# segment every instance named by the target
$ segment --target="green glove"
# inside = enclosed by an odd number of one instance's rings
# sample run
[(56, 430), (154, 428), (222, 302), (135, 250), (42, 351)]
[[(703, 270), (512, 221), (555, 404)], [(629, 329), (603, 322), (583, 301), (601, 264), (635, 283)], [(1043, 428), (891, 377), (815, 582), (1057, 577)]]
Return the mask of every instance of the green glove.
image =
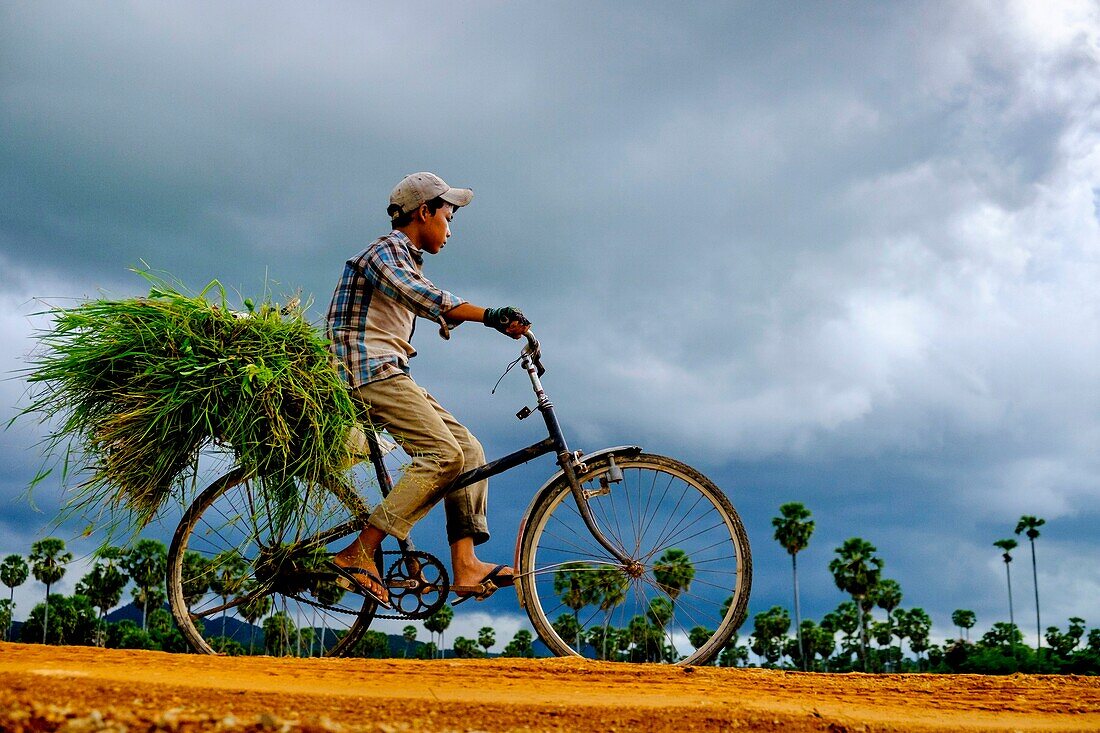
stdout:
[(500, 308), (486, 308), (483, 322), (485, 326), (494, 328), (500, 332), (507, 335), (507, 328), (512, 322), (517, 322), (525, 326), (530, 324), (530, 322), (519, 309), (512, 306), (507, 306)]

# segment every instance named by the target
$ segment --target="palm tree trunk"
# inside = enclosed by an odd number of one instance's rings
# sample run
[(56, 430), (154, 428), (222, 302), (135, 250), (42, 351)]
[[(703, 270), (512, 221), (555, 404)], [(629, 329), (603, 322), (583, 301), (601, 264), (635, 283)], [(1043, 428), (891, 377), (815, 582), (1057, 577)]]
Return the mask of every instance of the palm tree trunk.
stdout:
[(1035, 548), (1034, 539), (1029, 538), (1030, 540), (1033, 570), (1033, 579), (1035, 595), (1037, 633), (1037, 662), (1041, 662), (1041, 643), (1042, 639), (1040, 617), (1039, 593), (1038, 589)]
[[(901, 642), (899, 638), (899, 650), (896, 669), (894, 671), (901, 672)], [(888, 626), (891, 631), (891, 639), (892, 637), (893, 624), (892, 615), (892, 611), (887, 611), (888, 621)], [(889, 652), (892, 652), (892, 644), (888, 644), (887, 648)], [(888, 662), (890, 655), (888, 652)]]
[(148, 590), (143, 595), (143, 602), (142, 625), (142, 629), (144, 632), (147, 628), (147, 618)]
[(1006, 561), (1006, 575), (1008, 592), (1008, 596), (1010, 616), (1010, 644), (1014, 658), (1015, 656), (1015, 641), (1014, 636), (1015, 630), (1013, 604), (1011, 585), (1010, 565)]
[(864, 673), (868, 672), (867, 649), (867, 637), (865, 625), (865, 618), (862, 606), (862, 599), (857, 599), (856, 603), (860, 630), (860, 645), (863, 668)]
[(803, 671), (807, 670), (801, 627), (799, 593), (797, 577), (797, 568), (796, 559), (797, 553), (791, 553), (794, 596), (794, 603), (796, 631), (798, 642), (800, 660)]
[(610, 609), (605, 618), (603, 637), (603, 660), (607, 662), (608, 656), (607, 650), (608, 632), (610, 625), (610, 619), (614, 609)]
[(43, 638), (42, 642), (45, 646), (47, 642), (48, 616), (49, 607), (50, 585), (48, 582), (46, 585), (46, 592), (43, 627)]

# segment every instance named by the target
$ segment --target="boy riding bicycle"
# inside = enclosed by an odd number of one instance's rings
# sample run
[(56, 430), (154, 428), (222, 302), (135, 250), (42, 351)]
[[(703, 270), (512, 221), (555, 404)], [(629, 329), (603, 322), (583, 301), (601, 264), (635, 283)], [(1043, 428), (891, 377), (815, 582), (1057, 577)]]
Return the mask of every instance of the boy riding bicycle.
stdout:
[(416, 354), (410, 343), (417, 315), (454, 326), (465, 321), (478, 321), (516, 339), (527, 331), (530, 323), (516, 307), (481, 308), (439, 288), (422, 275), (423, 253), (438, 254), (450, 236), (449, 224), (456, 210), (472, 201), (473, 191), (451, 187), (433, 173), (421, 172), (404, 177), (391, 192), (388, 210), (393, 230), (347, 261), (330, 306), (327, 320), (332, 347), (355, 399), (367, 410), (373, 428), (387, 431), (413, 459), (411, 464), (383, 502), (371, 514), (359, 537), (331, 559), (345, 586), (387, 605), (389, 596), (373, 558), (386, 534), (401, 540), (440, 498), (444, 499), (455, 587), (501, 587), (513, 584), (512, 567), (482, 562), (473, 550), (489, 538), (486, 517), (487, 480), (442, 495), (444, 490), (461, 472), (485, 463), (484, 451), (475, 437), (410, 377), (408, 359)]

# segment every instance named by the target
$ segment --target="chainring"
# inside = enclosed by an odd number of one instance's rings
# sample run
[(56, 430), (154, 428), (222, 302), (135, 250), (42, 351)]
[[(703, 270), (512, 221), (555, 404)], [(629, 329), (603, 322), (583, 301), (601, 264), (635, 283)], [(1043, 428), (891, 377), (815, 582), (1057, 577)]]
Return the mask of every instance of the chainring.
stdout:
[(384, 554), (399, 556), (390, 568), (385, 579), (391, 604), (398, 614), (379, 614), (375, 617), (381, 618), (422, 620), (428, 618), (445, 604), (450, 588), (448, 573), (440, 560), (428, 553), (416, 550), (405, 552), (388, 552)]

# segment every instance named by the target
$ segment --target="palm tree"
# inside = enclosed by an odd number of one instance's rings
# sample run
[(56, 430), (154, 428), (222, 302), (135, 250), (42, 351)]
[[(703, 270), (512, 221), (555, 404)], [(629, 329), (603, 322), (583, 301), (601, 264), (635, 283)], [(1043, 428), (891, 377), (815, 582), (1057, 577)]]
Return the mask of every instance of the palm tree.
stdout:
[[(228, 598), (243, 591), (249, 579), (249, 564), (235, 548), (221, 552), (211, 560), (210, 589), (220, 597), (223, 605), (228, 604)], [(226, 633), (226, 624), (228, 609), (224, 609), (222, 615), (222, 622), (221, 635), (224, 639)]]
[[(239, 608), (239, 613), (249, 625), (249, 655), (254, 654), (254, 642), (255, 622), (266, 616), (271, 610), (273, 606), (273, 602), (270, 596), (262, 595), (254, 598), (241, 604)], [(322, 636), (322, 655), (324, 641)]]
[(834, 633), (838, 631), (845, 635), (841, 647), (846, 655), (850, 655), (852, 651), (852, 637), (859, 629), (859, 611), (855, 603), (851, 601), (844, 601), (833, 611), (825, 614), (822, 620), (822, 626), (831, 629)]
[(757, 655), (771, 664), (775, 664), (783, 654), (781, 639), (785, 637), (790, 627), (791, 619), (786, 609), (779, 606), (774, 606), (767, 611), (759, 613), (754, 616), (754, 627), (752, 649)]
[(890, 621), (882, 621), (872, 620), (870, 627), (870, 635), (879, 646), (881, 652), (887, 652), (881, 655), (882, 667), (882, 671), (889, 671), (890, 661), (889, 657), (892, 650), (893, 628)]
[(402, 635), (406, 643), (405, 656), (407, 658), (410, 647), (416, 640), (418, 632), (415, 626), (411, 625), (407, 625), (403, 629)]
[[(319, 583), (313, 592), (319, 603), (329, 606), (333, 606), (337, 604), (345, 594), (345, 589), (335, 583), (335, 581)], [(327, 630), (327, 612), (321, 611), (320, 653), (322, 657), (325, 652), (325, 645)]]
[(625, 631), (630, 649), (629, 654), (630, 661), (636, 661), (640, 658), (648, 661), (648, 648), (651, 635), (651, 627), (645, 615), (635, 615), (627, 624)]
[(579, 610), (597, 601), (597, 596), (593, 586), (595, 568), (584, 562), (570, 562), (565, 564), (554, 573), (553, 590), (560, 597), (563, 604), (572, 610), (577, 627), (582, 628), (579, 619)]
[[(882, 579), (875, 588), (874, 597), (876, 605), (887, 613), (887, 622), (888, 630), (892, 633), (893, 622), (893, 612), (901, 603), (903, 596), (900, 584), (892, 579)], [(899, 664), (901, 652), (899, 643)]]
[(289, 645), (290, 635), (296, 632), (296, 627), (293, 621), (285, 611), (279, 610), (264, 620), (262, 627), (264, 634), (265, 651), (274, 656), (285, 656)]
[(164, 594), (161, 589), (164, 582), (167, 568), (167, 549), (162, 542), (150, 539), (142, 539), (123, 557), (121, 563), (137, 587), (133, 594), (135, 599), (142, 604), (142, 630), (146, 629), (150, 602), (158, 608), (164, 601)]
[[(1011, 582), (1010, 563), (1014, 560), (1010, 553), (1018, 546), (1017, 540), (1011, 538), (1007, 538), (993, 542), (993, 545), (1003, 551), (1003, 559), (1006, 569), (1006, 573), (1010, 618), (1010, 626), (1015, 629), (1012, 593), (1011, 586)], [(1013, 642), (1013, 654), (1015, 654), (1015, 647)]]
[(1041, 662), (1041, 642), (1042, 638), (1040, 618), (1039, 592), (1038, 588), (1035, 549), (1035, 540), (1041, 535), (1037, 528), (1045, 524), (1045, 520), (1031, 515), (1023, 515), (1015, 527), (1015, 534), (1019, 535), (1025, 531), (1030, 543), (1033, 569), (1033, 578), (1035, 597), (1037, 633), (1037, 658)]
[(645, 614), (651, 623), (654, 632), (650, 651), (657, 656), (652, 661), (661, 661), (662, 652), (666, 638), (674, 655), (678, 656), (671, 634), (667, 630), (668, 625), (674, 614), (674, 602), (668, 598), (661, 596), (656, 596), (650, 600)]
[(772, 518), (772, 524), (775, 529), (774, 537), (791, 556), (794, 598), (795, 622), (801, 659), (805, 660), (804, 648), (801, 629), (800, 605), (796, 557), (798, 552), (806, 548), (815, 527), (810, 511), (800, 502), (789, 502), (781, 505), (779, 509), (781, 516)]
[(838, 556), (830, 562), (829, 568), (839, 589), (851, 595), (858, 609), (860, 630), (860, 644), (864, 670), (867, 671), (867, 626), (864, 610), (864, 604), (869, 595), (878, 583), (884, 563), (875, 553), (877, 548), (861, 538), (853, 537), (845, 541), (841, 547), (834, 549)]
[(198, 552), (189, 550), (184, 554), (181, 583), (185, 604), (189, 610), (209, 589), (211, 577), (210, 563), (205, 556)]
[(673, 606), (681, 593), (688, 591), (695, 574), (694, 565), (687, 553), (678, 548), (670, 548), (659, 557), (653, 567), (654, 576), (659, 588), (668, 594)]
[(701, 625), (696, 625), (688, 632), (689, 642), (693, 648), (698, 649), (709, 640), (714, 631), (713, 629), (709, 629)]
[(602, 634), (600, 638), (602, 659), (607, 659), (608, 633), (613, 612), (624, 600), (629, 581), (623, 572), (614, 566), (606, 565), (596, 571), (592, 580), (592, 590), (599, 605), (599, 609), (605, 613), (605, 621)]
[(440, 658), (445, 658), (444, 637), (444, 633), (453, 619), (454, 613), (453, 608), (448, 604), (446, 604), (439, 609), (425, 620), (424, 624), (426, 629), (433, 633), (438, 633), (440, 638), (439, 650), (440, 652)]
[(495, 644), (495, 632), (493, 628), (487, 626), (481, 628), (478, 633), (478, 638), (477, 642), (479, 646), (483, 647), (485, 651), (485, 655), (488, 656), (489, 648)]
[(969, 640), (969, 629), (975, 625), (976, 621), (976, 616), (975, 611), (963, 609), (958, 609), (953, 612), (951, 617), (953, 624), (957, 626), (961, 632), (965, 629), (965, 636), (967, 643)]
[(431, 650), (432, 654), (431, 658), (435, 659), (435, 652), (440, 648), (435, 643), (436, 634), (440, 633), (440, 627), (437, 616), (434, 612), (431, 616), (424, 620), (424, 628), (429, 631), (430, 639), (430, 645), (435, 648)]
[[(17, 554), (12, 554), (5, 557), (0, 564), (0, 582), (10, 588), (9, 607), (14, 610), (14, 589), (25, 582), (29, 574), (29, 567), (23, 557)], [(5, 640), (10, 641), (11, 618), (5, 628)]]
[[(653, 567), (654, 576), (659, 588), (668, 594), (671, 609), (670, 620), (675, 611), (675, 603), (680, 594), (689, 590), (695, 575), (695, 567), (687, 553), (678, 548), (670, 548), (661, 555)], [(670, 634), (669, 641), (674, 653), (677, 653)]]
[(551, 626), (565, 644), (579, 648), (581, 633), (575, 617), (569, 613), (561, 613), (551, 624)]
[(46, 595), (43, 625), (43, 644), (45, 644), (48, 625), (49, 599), (51, 585), (59, 581), (64, 575), (66, 571), (64, 566), (73, 560), (73, 554), (65, 550), (65, 542), (59, 538), (49, 537), (33, 543), (28, 558), (34, 578), (46, 585)]
[(506, 646), (502, 655), (506, 657), (529, 657), (533, 656), (532, 640), (533, 641), (531, 632), (525, 629), (521, 629), (516, 632), (513, 638)]
[(929, 649), (929, 634), (931, 627), (931, 620), (927, 613), (921, 608), (913, 608), (909, 610), (907, 621), (907, 635), (910, 641), (910, 647), (917, 656), (917, 670), (920, 671), (921, 659), (921, 653)]
[[(101, 627), (106, 613), (120, 602), (123, 591), (129, 579), (115, 566), (111, 560), (105, 562), (96, 562), (91, 571), (83, 577), (76, 587), (76, 593), (86, 596), (91, 604), (99, 611), (98, 619)], [(105, 642), (102, 628), (97, 628), (95, 637), (97, 646), (103, 646)]]
[(912, 629), (909, 610), (905, 609), (898, 609), (894, 615), (895, 623), (893, 633), (899, 640), (898, 654), (899, 664), (899, 671), (901, 671), (902, 662), (904, 658), (903, 651), (904, 642), (909, 636)]

